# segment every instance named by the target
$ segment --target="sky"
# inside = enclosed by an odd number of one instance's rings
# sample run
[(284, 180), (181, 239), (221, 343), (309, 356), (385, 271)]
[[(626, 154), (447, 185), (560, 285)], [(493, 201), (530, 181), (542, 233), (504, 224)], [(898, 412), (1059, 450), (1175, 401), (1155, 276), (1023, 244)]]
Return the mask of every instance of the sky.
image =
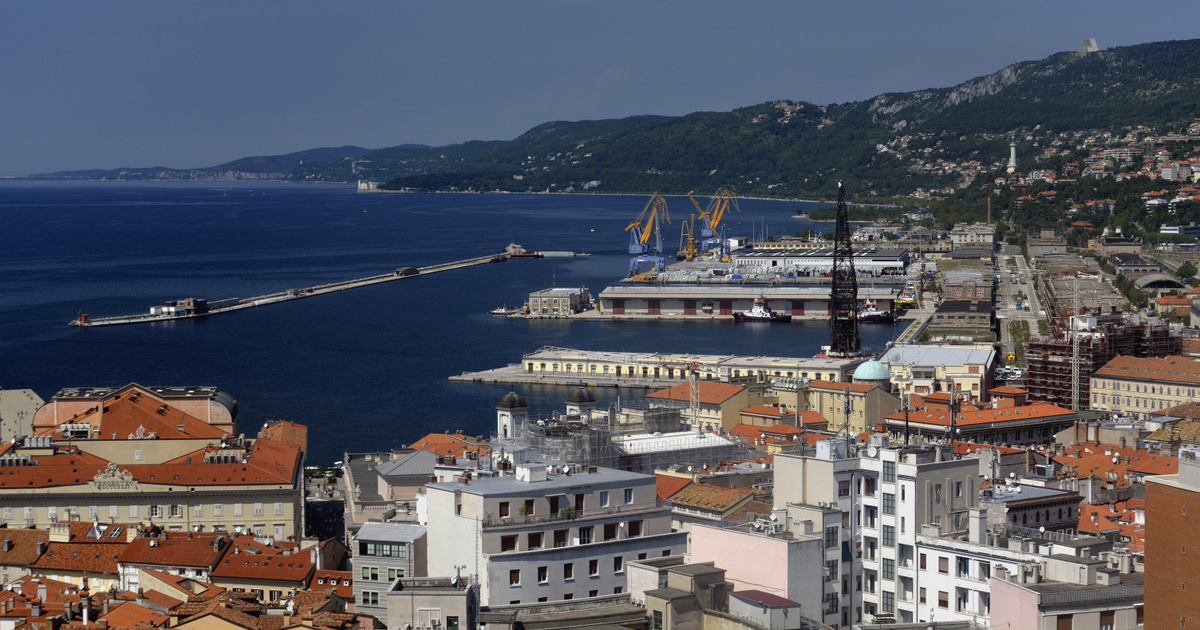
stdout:
[(313, 2), (31, 1), (0, 2), (0, 177), (93, 168), (148, 167), (199, 168), (253, 155), (274, 155), (323, 146), (354, 145), (377, 148), (409, 143), (443, 145), (472, 140), (508, 140), (543, 122), (721, 111), (783, 98), (825, 104), (866, 99), (880, 93), (950, 86), (1018, 62), (1079, 48), (1085, 37), (1096, 38), (1101, 48), (1196, 37), (1195, 3), (1167, 0), (1148, 5), (1104, 1), (908, 2), (861, 0), (856, 2), (764, 1), (537, 1), (510, 0)]

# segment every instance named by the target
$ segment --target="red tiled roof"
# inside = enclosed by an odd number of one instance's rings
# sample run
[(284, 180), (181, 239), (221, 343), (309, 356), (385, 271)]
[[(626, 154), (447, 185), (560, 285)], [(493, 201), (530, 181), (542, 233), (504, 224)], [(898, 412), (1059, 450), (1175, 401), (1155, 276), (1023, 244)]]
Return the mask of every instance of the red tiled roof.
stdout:
[[(1158, 455), (1143, 449), (1122, 448), (1089, 442), (1078, 446), (1066, 448), (1066, 455), (1052, 457), (1055, 463), (1071, 470), (1081, 479), (1096, 476), (1102, 479), (1109, 478), (1111, 473), (1124, 482), (1126, 471), (1142, 475), (1158, 475), (1175, 474), (1179, 471), (1177, 458)], [(1130, 464), (1125, 464), (1125, 457), (1129, 457)]]
[(1120, 356), (1111, 360), (1097, 371), (1094, 376), (1098, 378), (1140, 380), (1164, 383), (1200, 384), (1200, 359), (1182, 356), (1170, 356), (1162, 358), (1140, 358), (1128, 356)]
[(1161, 306), (1190, 306), (1191, 300), (1188, 298), (1181, 296), (1164, 295), (1156, 299), (1155, 302)]
[(169, 610), (180, 604), (184, 603), (185, 600), (178, 599), (170, 596), (157, 590), (152, 589), (142, 591), (143, 598), (154, 604)]
[(46, 530), (12, 529), (3, 529), (3, 540), (12, 540), (12, 548), (6, 551), (0, 543), (0, 565), (11, 566), (26, 566), (35, 562), (38, 558), (36, 546), (38, 542), (48, 542), (50, 533)]
[[(742, 392), (745, 388), (739, 385), (701, 381), (699, 381), (699, 403), (707, 405), (720, 405)], [(690, 383), (682, 383), (667, 389), (648, 394), (646, 398), (665, 400), (686, 401), (690, 400)]]
[(123, 395), (116, 399), (106, 401), (103, 414), (94, 408), (68, 421), (74, 423), (87, 423), (99, 428), (94, 439), (107, 440), (125, 440), (138, 433), (154, 433), (158, 439), (220, 439), (226, 432), (167, 404), (163, 404), (149, 396)]
[(165, 627), (170, 620), (169, 616), (144, 607), (133, 602), (126, 602), (111, 610), (99, 620), (107, 621), (107, 627), (111, 629), (134, 629), (147, 626), (158, 627)]
[(718, 512), (724, 512), (733, 508), (740, 503), (761, 495), (758, 491), (747, 488), (725, 488), (704, 484), (693, 483), (673, 495), (670, 499), (674, 506)]
[(182, 595), (188, 600), (195, 598), (209, 598), (224, 593), (226, 589), (192, 578), (163, 571), (141, 568), (140, 570), (176, 589), (173, 593)]
[(990, 389), (987, 393), (991, 394), (1012, 395), (1028, 394), (1028, 391), (1020, 388), (1008, 386), (1003, 386)]
[(123, 551), (120, 546), (103, 543), (63, 543), (49, 542), (45, 552), (32, 566), (34, 570), (42, 572), (53, 571), (79, 572), (112, 575), (118, 575), (118, 559)]
[(656, 482), (657, 496), (659, 500), (665, 500), (677, 493), (688, 485), (692, 483), (692, 479), (659, 474), (655, 474)]
[(315, 568), (311, 551), (307, 549), (300, 549), (299, 543), (279, 541), (270, 546), (255, 541), (254, 536), (244, 535), (234, 539), (231, 547), (212, 574), (213, 579), (251, 579), (307, 584)]
[(481, 446), (473, 439), (462, 434), (451, 434), (431, 433), (406, 448), (426, 450), (442, 456), (466, 457), (467, 451), (485, 454), (490, 452), (487, 446)]
[[(1050, 418), (1075, 415), (1076, 412), (1048, 404), (1039, 403), (1031, 405), (997, 409), (963, 410), (959, 415), (956, 423), (959, 427), (995, 423), (1025, 421), (1033, 419)], [(909, 411), (908, 420), (913, 423), (942, 426), (950, 426), (950, 415), (944, 411)], [(884, 419), (895, 421), (905, 421), (905, 415), (902, 411), (888, 416)]]
[(225, 540), (220, 534), (207, 533), (164, 532), (165, 538), (145, 537), (133, 539), (120, 555), (120, 562), (128, 564), (175, 567), (210, 568), (217, 562), (228, 543), (216, 544), (218, 540)]
[(348, 602), (354, 601), (353, 582), (353, 572), (346, 571), (318, 570), (314, 572), (313, 579), (310, 586), (315, 589), (323, 588), (332, 585), (336, 587), (337, 596)]
[(41, 597), (39, 591), (42, 586), (46, 586), (46, 596), (43, 602), (43, 613), (50, 612), (63, 612), (67, 604), (79, 604), (81, 600), (75, 585), (70, 583), (43, 577), (37, 577), (25, 576), (13, 582), (10, 588), (20, 594), (26, 601)]

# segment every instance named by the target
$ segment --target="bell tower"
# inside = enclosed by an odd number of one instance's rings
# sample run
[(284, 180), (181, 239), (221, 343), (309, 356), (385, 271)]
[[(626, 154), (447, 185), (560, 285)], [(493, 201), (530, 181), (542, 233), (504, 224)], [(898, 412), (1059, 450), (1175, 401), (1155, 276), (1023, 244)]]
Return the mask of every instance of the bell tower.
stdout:
[(514, 391), (510, 391), (497, 403), (497, 421), (496, 436), (501, 439), (511, 439), (515, 437), (519, 426), (525, 423), (528, 418), (528, 405), (524, 398)]

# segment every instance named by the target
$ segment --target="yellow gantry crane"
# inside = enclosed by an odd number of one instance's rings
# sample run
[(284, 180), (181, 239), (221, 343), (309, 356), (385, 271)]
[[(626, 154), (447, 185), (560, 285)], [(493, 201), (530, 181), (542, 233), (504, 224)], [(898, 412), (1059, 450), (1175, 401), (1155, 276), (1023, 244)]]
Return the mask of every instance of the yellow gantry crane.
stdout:
[[(665, 267), (665, 261), (662, 256), (662, 244), (661, 223), (664, 219), (670, 225), (670, 221), (666, 199), (655, 193), (636, 220), (631, 223), (625, 228), (625, 232), (630, 232), (629, 252), (635, 255), (630, 264), (630, 274), (636, 273), (639, 262), (653, 262), (656, 271), (662, 271)], [(653, 232), (656, 242), (653, 250), (654, 254), (650, 255), (649, 240)]]
[(705, 252), (715, 249), (719, 250), (719, 257), (724, 262), (729, 262), (728, 241), (720, 227), (725, 212), (732, 206), (736, 212), (740, 213), (735, 193), (726, 189), (719, 189), (712, 198), (707, 208), (702, 209), (690, 192), (688, 196), (699, 213), (699, 218), (702, 222), (701, 235), (701, 250)]

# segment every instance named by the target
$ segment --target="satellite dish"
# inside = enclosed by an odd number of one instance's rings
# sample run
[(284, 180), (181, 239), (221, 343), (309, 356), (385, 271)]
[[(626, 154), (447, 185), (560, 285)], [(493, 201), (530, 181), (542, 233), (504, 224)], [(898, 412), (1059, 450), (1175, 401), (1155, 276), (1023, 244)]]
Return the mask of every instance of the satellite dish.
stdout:
[(1112, 463), (1116, 465), (1119, 461), (1119, 457), (1114, 456), (1112, 459)]
[(1011, 480), (1011, 478), (1015, 478), (1015, 472), (1010, 472), (1008, 476)]
[(870, 458), (874, 458), (878, 455), (878, 450), (876, 446), (872, 445), (868, 447), (868, 455)]
[(1038, 528), (1040, 533), (1045, 533), (1045, 526), (1042, 526)]
[(778, 517), (776, 514), (772, 513), (770, 516), (770, 520), (774, 522), (778, 521)]

